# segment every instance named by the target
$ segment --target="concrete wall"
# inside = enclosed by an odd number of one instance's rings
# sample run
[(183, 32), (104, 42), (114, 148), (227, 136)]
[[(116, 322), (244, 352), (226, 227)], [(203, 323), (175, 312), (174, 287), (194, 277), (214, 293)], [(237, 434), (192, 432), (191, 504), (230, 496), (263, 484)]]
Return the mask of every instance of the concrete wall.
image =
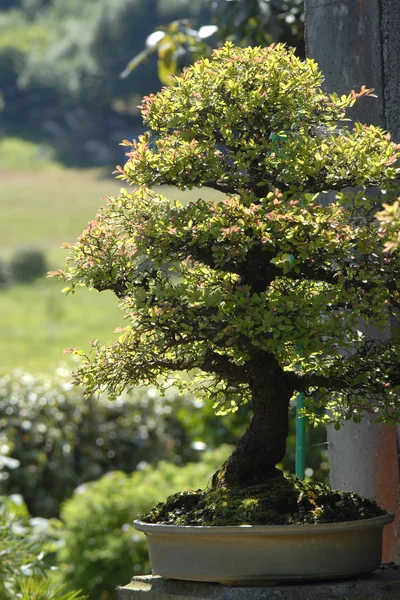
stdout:
[[(347, 93), (364, 85), (374, 88), (378, 98), (364, 98), (352, 109), (351, 118), (367, 123), (378, 125), (390, 131), (395, 141), (400, 141), (400, 0), (305, 0), (306, 16), (306, 43), (307, 55), (317, 61), (325, 76), (325, 87), (328, 92)], [(397, 437), (396, 428), (377, 425), (367, 416), (361, 425), (347, 424), (338, 432), (328, 429), (329, 455), (331, 470), (331, 485), (340, 489), (357, 491), (363, 495), (376, 498), (386, 509), (395, 512), (397, 517), (393, 526), (385, 528), (383, 562), (398, 561), (398, 547), (399, 480)]]

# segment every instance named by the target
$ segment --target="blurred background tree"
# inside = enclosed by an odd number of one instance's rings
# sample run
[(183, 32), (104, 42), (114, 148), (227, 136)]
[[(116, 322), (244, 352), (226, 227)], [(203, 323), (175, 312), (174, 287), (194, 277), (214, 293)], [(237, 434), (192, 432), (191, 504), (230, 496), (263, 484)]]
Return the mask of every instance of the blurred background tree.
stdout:
[(180, 17), (182, 13), (195, 21), (202, 16), (201, 4), (172, 0), (151, 0), (144, 2), (137, 0), (88, 0), (84, 2), (77, 0), (22, 0), (8, 3), (0, 9), (0, 66), (1, 128), (3, 134), (50, 141), (64, 162), (77, 165), (113, 164), (115, 160), (115, 150), (123, 137), (135, 135), (141, 126), (136, 106), (143, 94), (156, 91), (160, 86), (155, 65), (144, 64), (130, 80), (124, 82), (118, 76), (129, 56), (134, 54), (144, 45), (147, 35), (156, 27)]
[[(122, 158), (117, 146), (121, 139), (137, 135), (142, 130), (137, 105), (143, 95), (157, 91), (160, 86), (156, 60), (143, 61), (130, 77), (123, 79), (119, 77), (130, 57), (140, 54), (149, 35), (163, 27), (168, 31), (172, 24), (186, 21), (190, 30), (196, 32), (212, 23), (218, 28), (216, 34), (207, 40), (209, 49), (228, 39), (242, 45), (266, 45), (274, 41), (284, 41), (296, 47), (300, 55), (304, 54), (303, 33), (303, 0), (203, 0), (199, 2), (184, 0), (86, 0), (4, 0), (0, 4), (0, 133), (50, 143), (64, 163), (78, 165), (110, 165)], [(207, 50), (206, 45), (180, 40), (175, 35), (173, 44), (163, 50), (163, 65), (175, 65), (178, 70)]]

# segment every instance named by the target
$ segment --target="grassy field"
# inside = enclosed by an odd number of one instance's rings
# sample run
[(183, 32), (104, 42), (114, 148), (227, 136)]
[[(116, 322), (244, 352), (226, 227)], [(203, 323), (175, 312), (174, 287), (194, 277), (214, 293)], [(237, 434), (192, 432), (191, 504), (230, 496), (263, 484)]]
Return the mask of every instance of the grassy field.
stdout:
[[(63, 242), (73, 242), (94, 216), (106, 197), (117, 194), (122, 184), (111, 176), (112, 169), (75, 170), (67, 169), (47, 158), (39, 147), (17, 140), (0, 141), (0, 175), (2, 184), (0, 194), (0, 258), (7, 261), (19, 248), (39, 248), (46, 252), (50, 269), (63, 268), (66, 252), (59, 248)], [(81, 290), (76, 295), (64, 297), (61, 293), (62, 284), (55, 280), (40, 280), (36, 284), (27, 286), (18, 285), (6, 290), (0, 290), (0, 370), (18, 367), (51, 371), (65, 358), (62, 354), (64, 348), (77, 346), (85, 349), (89, 347), (89, 341), (96, 338), (105, 343), (114, 338), (113, 330), (122, 324), (116, 298), (112, 294), (92, 292)], [(167, 196), (192, 201), (200, 196), (215, 197), (215, 192), (208, 190), (181, 192), (172, 188), (163, 188), (162, 192)]]
[(63, 356), (63, 350), (68, 347), (79, 347), (88, 351), (90, 340), (99, 339), (105, 343), (116, 337), (113, 332), (116, 327), (122, 325), (122, 314), (118, 309), (116, 299), (111, 293), (105, 292), (101, 294), (84, 290), (73, 296), (66, 296), (61, 293), (59, 283), (53, 280), (38, 283), (34, 285), (19, 285), (0, 293), (1, 318), (0, 325), (0, 370), (7, 370), (19, 367), (28, 370), (52, 372), (62, 363), (73, 366), (73, 356)]

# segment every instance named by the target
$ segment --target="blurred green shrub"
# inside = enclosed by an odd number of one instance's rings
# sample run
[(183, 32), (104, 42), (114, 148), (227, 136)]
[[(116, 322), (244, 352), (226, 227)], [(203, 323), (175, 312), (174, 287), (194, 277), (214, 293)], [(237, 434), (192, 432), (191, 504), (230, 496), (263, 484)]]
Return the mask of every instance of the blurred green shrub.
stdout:
[(54, 589), (51, 580), (46, 579), (47, 567), (44, 560), (43, 544), (38, 538), (34, 527), (30, 521), (28, 511), (20, 496), (0, 497), (0, 600), (14, 600), (18, 598), (22, 600), (84, 600), (84, 596), (79, 593), (73, 591), (63, 594), (62, 588)]
[[(188, 395), (180, 396), (174, 388), (167, 390), (165, 398), (160, 398), (153, 388), (140, 388), (122, 396), (115, 402), (108, 401), (106, 397), (84, 399), (82, 390), (71, 385), (71, 376), (68, 370), (60, 368), (54, 376), (34, 374), (17, 371), (0, 376), (0, 495), (22, 494), (31, 515), (46, 517), (58, 516), (61, 503), (68, 498), (79, 485), (95, 480), (108, 472), (117, 471), (131, 472), (162, 460), (180, 464), (201, 459), (204, 450), (215, 448), (225, 443), (233, 445), (241, 435), (248, 422), (248, 407), (243, 405), (237, 413), (216, 417), (211, 406)], [(307, 476), (326, 482), (328, 470), (325, 441), (325, 429), (310, 427), (307, 436)], [(292, 410), (287, 453), (283, 467), (294, 473), (295, 435), (295, 418)]]
[(89, 596), (90, 600), (111, 600), (116, 586), (127, 584), (133, 575), (149, 573), (150, 568), (144, 535), (136, 531), (133, 526), (133, 520), (172, 493), (187, 489), (196, 489), (206, 486), (211, 476), (227, 457), (231, 449), (227, 445), (205, 454), (201, 463), (190, 463), (181, 468), (166, 462), (160, 462), (156, 468), (149, 466), (130, 475), (121, 472), (111, 473), (97, 481), (81, 488), (75, 496), (64, 504), (61, 515), (64, 524), (63, 535), (64, 545), (58, 553), (58, 563), (68, 589), (80, 588)]
[[(233, 444), (240, 435), (246, 420), (246, 413), (242, 412), (222, 418), (216, 417), (211, 407), (194, 400), (191, 396), (180, 396), (174, 388), (170, 388), (163, 399), (151, 388), (135, 389), (114, 402), (108, 401), (105, 397), (84, 399), (82, 390), (71, 385), (71, 374), (60, 368), (55, 376), (35, 375), (17, 371), (0, 377), (0, 493), (6, 495), (17, 493), (23, 496), (32, 515), (45, 517), (58, 516), (60, 503), (72, 495), (73, 490), (81, 484), (97, 479), (105, 473), (116, 470), (130, 472), (161, 460), (182, 463), (199, 459), (204, 448), (217, 446), (224, 442)], [(198, 417), (200, 407), (205, 418)]]
[(36, 249), (20, 249), (15, 252), (10, 262), (10, 271), (12, 280), (18, 283), (31, 283), (40, 277), (44, 277), (48, 270), (48, 267), (45, 254), (42, 250)]
[(2, 289), (6, 289), (10, 286), (11, 282), (11, 278), (10, 271), (8, 267), (8, 266), (4, 260), (0, 259), (0, 290)]

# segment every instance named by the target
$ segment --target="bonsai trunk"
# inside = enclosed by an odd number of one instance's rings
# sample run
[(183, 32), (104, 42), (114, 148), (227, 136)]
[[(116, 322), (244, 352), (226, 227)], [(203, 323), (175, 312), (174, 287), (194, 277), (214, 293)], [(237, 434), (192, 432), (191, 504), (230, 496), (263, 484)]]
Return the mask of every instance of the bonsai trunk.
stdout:
[(285, 455), (286, 451), (286, 441), (288, 434), (288, 414), (289, 402), (293, 392), (282, 377), (276, 376), (261, 371), (257, 373), (257, 378), (250, 383), (252, 393), (253, 415), (250, 426), (239, 441), (235, 449), (223, 466), (213, 475), (212, 485), (217, 488), (224, 487), (233, 488), (264, 484), (268, 479), (282, 475), (281, 471), (275, 468)]

